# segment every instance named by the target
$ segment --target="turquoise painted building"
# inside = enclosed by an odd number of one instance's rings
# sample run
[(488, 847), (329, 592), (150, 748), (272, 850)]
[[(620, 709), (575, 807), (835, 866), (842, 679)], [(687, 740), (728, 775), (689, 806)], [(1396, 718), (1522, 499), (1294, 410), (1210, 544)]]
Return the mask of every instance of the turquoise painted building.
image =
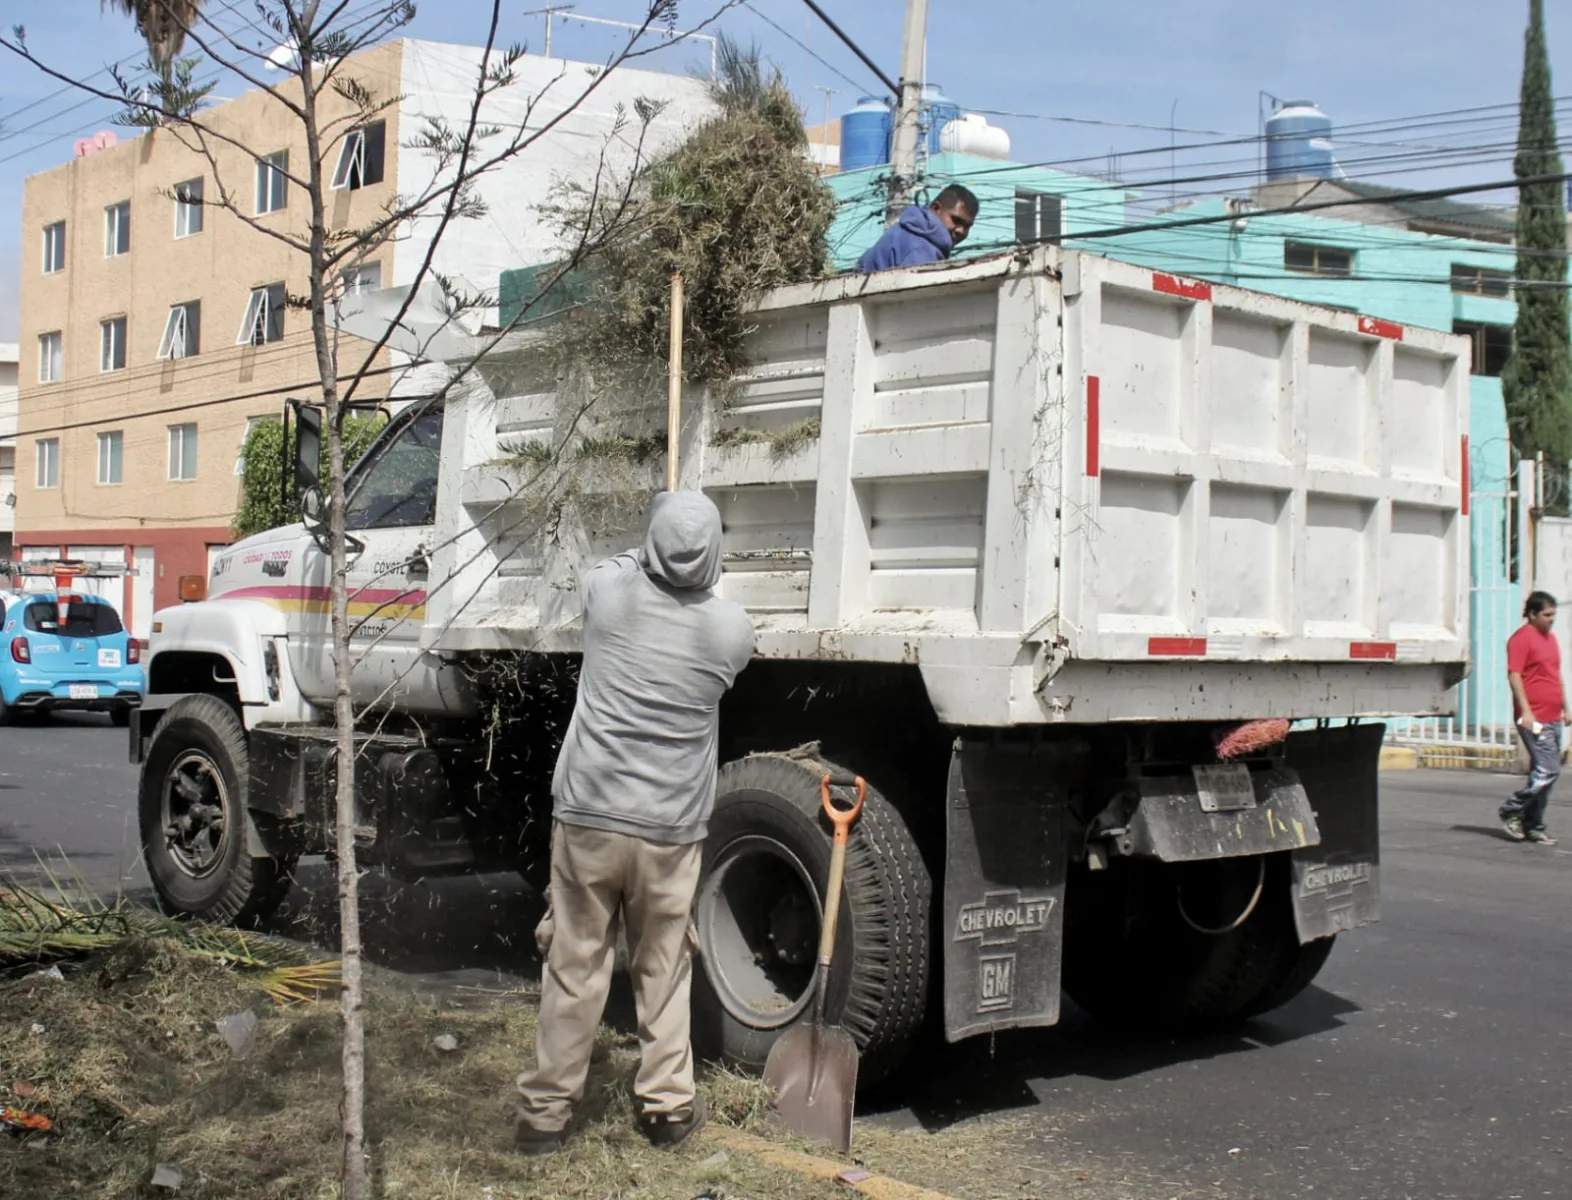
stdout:
[[(1512, 466), (1499, 375), (1509, 352), (1515, 311), (1508, 284), (1515, 265), (1510, 219), (1499, 211), (1448, 202), (1395, 206), (1385, 198), (1397, 190), (1337, 181), (1326, 186), (1372, 202), (1348, 208), (1369, 220), (1345, 220), (1314, 214), (1262, 216), (1233, 200), (1207, 199), (1153, 216), (1149, 201), (1108, 180), (954, 154), (940, 154), (927, 160), (925, 199), (950, 182), (962, 182), (978, 195), (982, 211), (959, 257), (995, 252), (1022, 241), (1059, 237), (1067, 246), (1174, 273), (1340, 308), (1401, 323), (1466, 334), (1475, 342), (1470, 423), (1473, 669), (1460, 694), (1458, 718), (1466, 730), (1511, 724), (1511, 701), (1505, 685), (1504, 641), (1518, 623), (1518, 591), (1510, 576), (1506, 551), (1509, 482)], [(842, 203), (830, 240), (836, 265), (848, 269), (882, 231), (882, 167), (832, 176), (827, 180)], [(1198, 217), (1224, 218), (1213, 224), (1083, 240), (1079, 234)], [(1428, 227), (1468, 234), (1424, 232)]]

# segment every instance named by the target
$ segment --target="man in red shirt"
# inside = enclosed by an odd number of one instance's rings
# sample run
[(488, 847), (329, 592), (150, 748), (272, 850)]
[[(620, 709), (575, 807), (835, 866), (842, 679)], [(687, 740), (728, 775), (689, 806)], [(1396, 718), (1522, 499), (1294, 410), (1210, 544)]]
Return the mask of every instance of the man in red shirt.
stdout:
[(1530, 755), (1531, 769), (1525, 786), (1502, 805), (1499, 816), (1509, 837), (1549, 846), (1557, 844), (1546, 828), (1545, 814), (1552, 789), (1560, 773), (1562, 727), (1566, 709), (1559, 645), (1552, 632), (1556, 611), (1556, 599), (1544, 591), (1534, 591), (1527, 599), (1524, 612), (1525, 622), (1507, 642), (1508, 679), (1513, 694), (1517, 726)]

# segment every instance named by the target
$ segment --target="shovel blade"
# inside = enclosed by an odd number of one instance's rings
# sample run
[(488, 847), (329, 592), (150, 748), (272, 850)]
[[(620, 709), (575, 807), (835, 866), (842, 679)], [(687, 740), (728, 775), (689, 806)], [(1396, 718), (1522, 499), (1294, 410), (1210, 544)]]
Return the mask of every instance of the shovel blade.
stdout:
[(763, 1076), (764, 1082), (776, 1092), (775, 1109), (785, 1129), (805, 1137), (825, 1141), (842, 1154), (850, 1150), (859, 1053), (852, 1037), (839, 1027), (800, 1025), (789, 1030), (775, 1042), (768, 1057)]

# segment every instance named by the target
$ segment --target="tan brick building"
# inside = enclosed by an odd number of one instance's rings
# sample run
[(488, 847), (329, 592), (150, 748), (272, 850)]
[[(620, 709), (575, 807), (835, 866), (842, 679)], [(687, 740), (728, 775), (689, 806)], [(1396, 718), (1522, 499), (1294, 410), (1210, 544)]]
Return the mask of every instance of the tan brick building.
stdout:
[[(281, 305), (282, 295), (306, 292), (306, 257), (263, 230), (304, 234), (308, 218), (306, 193), (288, 183), (275, 164), (303, 175), (306, 153), (302, 128), (259, 91), (210, 109), (205, 119), (227, 140), (207, 139), (210, 162), (188, 133), (158, 129), (28, 178), (24, 189), (16, 519), (18, 551), (28, 557), (64, 556), (126, 562), (139, 571), (120, 597), (129, 628), (144, 637), (153, 609), (177, 602), (181, 576), (207, 576), (209, 548), (227, 543), (242, 484), (238, 459), (249, 421), (278, 416), (286, 396), (319, 398), (307, 313)], [(331, 195), (328, 220), (336, 228), (363, 226), (393, 197), (399, 113), (395, 105), (361, 136), (366, 157)], [(401, 46), (396, 43), (360, 55), (355, 75), (381, 95), (398, 95)], [(379, 284), (383, 261), (375, 254), (365, 261), (362, 284)], [(352, 370), (365, 343), (353, 343), (341, 353), (340, 370)], [(323, 155), (331, 173), (344, 151), (339, 145)], [(332, 97), (337, 117), (351, 113), (349, 104)], [(251, 228), (226, 202), (264, 227)]]

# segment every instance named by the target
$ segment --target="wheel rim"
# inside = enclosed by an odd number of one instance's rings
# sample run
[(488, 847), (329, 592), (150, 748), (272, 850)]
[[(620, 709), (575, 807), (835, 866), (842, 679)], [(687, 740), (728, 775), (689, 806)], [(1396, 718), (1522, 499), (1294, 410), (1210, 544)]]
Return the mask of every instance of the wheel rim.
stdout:
[(770, 837), (752, 835), (735, 839), (720, 851), (699, 890), (696, 915), (705, 971), (721, 1004), (740, 1023), (758, 1029), (782, 1028), (799, 1018), (811, 1000), (822, 909), (819, 894), (805, 865), (787, 847)]
[(194, 879), (205, 878), (218, 870), (225, 857), (229, 840), (229, 793), (221, 770), (207, 754), (198, 750), (188, 750), (179, 755), (167, 770), (162, 789), (161, 820), (166, 848), (173, 863), (182, 874)]

